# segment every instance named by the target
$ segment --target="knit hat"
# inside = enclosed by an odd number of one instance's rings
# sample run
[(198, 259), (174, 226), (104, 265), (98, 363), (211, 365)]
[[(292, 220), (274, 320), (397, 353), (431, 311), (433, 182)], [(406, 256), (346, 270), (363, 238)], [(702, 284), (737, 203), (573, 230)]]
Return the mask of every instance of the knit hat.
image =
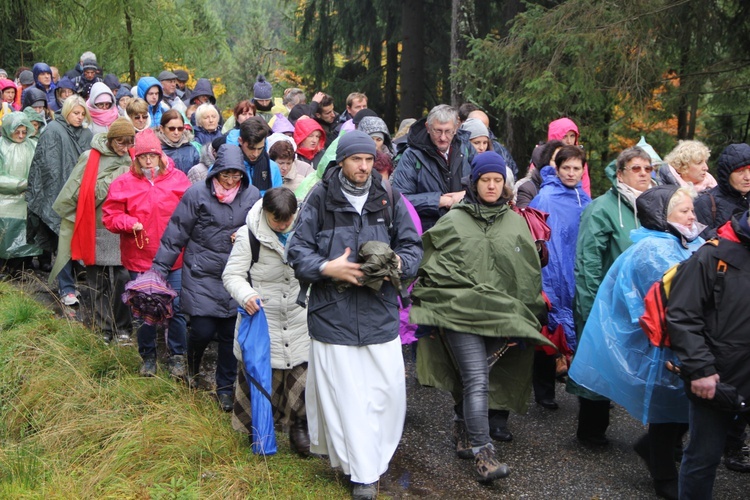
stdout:
[(377, 151), (375, 144), (370, 136), (363, 132), (355, 130), (340, 137), (336, 151), (336, 162), (339, 163), (345, 159), (355, 154), (369, 154), (375, 156)]
[[(387, 126), (384, 121), (380, 118), (375, 116), (365, 116), (359, 123), (357, 129), (372, 136), (379, 133), (381, 138), (384, 138), (385, 133), (389, 135)], [(359, 116), (359, 113), (356, 115)]]
[[(162, 151), (161, 144), (153, 129), (149, 128), (136, 134), (133, 155), (136, 157), (147, 153), (162, 155)], [(119, 119), (115, 121), (121, 120)]]
[(470, 135), (469, 139), (474, 139), (478, 137), (489, 137), (489, 132), (487, 128), (480, 120), (473, 118), (469, 118), (461, 125), (460, 129), (468, 131)]
[(34, 83), (34, 79), (32, 71), (28, 70), (23, 70), (20, 74), (18, 78), (19, 83), (23, 85), (33, 85)]
[(75, 86), (72, 80), (66, 76), (64, 76), (60, 78), (56, 84), (57, 89), (62, 88), (73, 90), (75, 90)]
[(253, 87), (254, 94), (253, 98), (257, 100), (265, 100), (272, 99), (272, 85), (267, 81), (263, 75), (258, 75), (257, 80)]
[(174, 73), (178, 81), (182, 82), (186, 82), (189, 80), (189, 76), (186, 70), (175, 70)]
[(166, 80), (176, 80), (178, 79), (176, 74), (170, 71), (166, 70), (160, 73), (157, 78), (160, 82)]
[(106, 92), (101, 92), (100, 94), (96, 96), (94, 103), (95, 104), (103, 103), (108, 102), (112, 103), (112, 95)]
[(490, 173), (497, 173), (501, 175), (504, 181), (506, 180), (506, 162), (500, 155), (493, 151), (488, 151), (483, 153), (475, 155), (471, 164), (472, 168), (471, 175), (471, 183), (476, 184), (479, 179), (483, 174)]
[(121, 85), (117, 92), (116, 97), (116, 102), (119, 106), (120, 99), (123, 97), (132, 97), (131, 90), (124, 85)]
[(111, 139), (123, 137), (135, 137), (135, 129), (132, 123), (129, 119), (124, 117), (120, 117), (111, 124), (107, 133), (107, 139)]
[(364, 108), (357, 112), (353, 118), (353, 122), (355, 126), (360, 124), (363, 118), (370, 116), (371, 117), (377, 117), (377, 113), (369, 108)]
[(84, 60), (81, 66), (82, 66), (82, 70), (94, 70), (98, 71), (98, 67), (97, 62), (95, 59), (88, 59)]
[(115, 74), (109, 73), (103, 77), (103, 82), (114, 92), (119, 89), (120, 85), (121, 85), (119, 79)]

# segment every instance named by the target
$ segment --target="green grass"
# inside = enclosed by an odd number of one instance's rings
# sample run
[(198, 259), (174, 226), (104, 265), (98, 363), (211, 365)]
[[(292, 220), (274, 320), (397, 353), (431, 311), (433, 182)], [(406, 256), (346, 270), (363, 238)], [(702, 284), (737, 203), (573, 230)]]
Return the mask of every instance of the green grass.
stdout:
[(81, 324), (58, 318), (22, 292), (0, 282), (0, 498), (121, 498), (180, 499), (217, 498), (346, 498), (350, 494), (325, 459), (301, 459), (290, 451), (286, 437), (278, 434), (279, 453), (269, 457), (253, 456), (246, 436), (232, 430), (229, 415), (221, 412), (207, 394), (194, 392), (168, 378), (142, 378), (137, 375), (140, 359), (135, 348), (108, 347)]

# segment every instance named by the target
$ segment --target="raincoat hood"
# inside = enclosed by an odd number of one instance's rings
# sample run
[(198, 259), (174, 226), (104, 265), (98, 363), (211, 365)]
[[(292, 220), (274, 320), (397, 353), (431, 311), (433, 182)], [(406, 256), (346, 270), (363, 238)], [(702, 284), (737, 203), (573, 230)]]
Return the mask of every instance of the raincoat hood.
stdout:
[(578, 139), (580, 134), (577, 126), (570, 118), (561, 118), (551, 122), (548, 126), (548, 140), (562, 140), (569, 130), (574, 132), (576, 136), (576, 144), (578, 144)]
[(12, 80), (4, 78), (0, 78), (0, 93), (4, 91), (9, 88), (13, 88), (14, 89), (18, 92), (17, 86), (15, 84)]
[(236, 170), (242, 173), (241, 185), (243, 189), (249, 187), (249, 181), (244, 162), (244, 156), (240, 147), (232, 144), (224, 144), (219, 149), (216, 155), (214, 163), (207, 175), (206, 182), (210, 186), (213, 178), (221, 172), (229, 170)]
[(24, 108), (32, 106), (32, 104), (38, 101), (44, 101), (45, 108), (48, 108), (47, 98), (45, 92), (35, 87), (28, 87), (23, 93), (23, 100), (22, 107)]
[(667, 211), (670, 200), (679, 187), (678, 185), (664, 185), (650, 188), (642, 193), (636, 200), (636, 205), (638, 218), (642, 226), (649, 229), (662, 232), (667, 231), (671, 232), (675, 230), (667, 221)]
[[(317, 153), (325, 148), (326, 134), (321, 125), (315, 119), (308, 119), (306, 120), (298, 120), (295, 125), (294, 135), (293, 138), (298, 147), (298, 153), (303, 153), (304, 150), (307, 150), (307, 154), (302, 154), (311, 161)], [(299, 147), (302, 143), (310, 134), (316, 130), (321, 132), (321, 137), (317, 147), (314, 151), (304, 148)]]
[(718, 164), (717, 179), (719, 187), (724, 193), (735, 196), (742, 196), (738, 191), (731, 186), (729, 179), (731, 173), (740, 168), (750, 165), (750, 145), (743, 143), (729, 145), (723, 150), (718, 159)]
[[(161, 101), (163, 97), (163, 89), (161, 84), (156, 78), (149, 76), (140, 78), (137, 85), (137, 92), (139, 97), (146, 100), (146, 95), (148, 90), (152, 87), (157, 86), (159, 90), (159, 101)], [(150, 103), (148, 107), (151, 107)]]
[[(33, 65), (32, 71), (35, 84), (40, 85), (38, 78), (41, 73), (49, 73), (51, 76), (52, 72), (50, 66), (45, 63), (41, 62)], [(51, 81), (49, 89), (55, 89), (55, 84)]]
[(216, 104), (216, 101), (210, 80), (203, 78), (198, 79), (194, 88), (190, 94), (190, 102), (192, 103), (193, 100), (201, 96), (207, 96), (212, 104)]
[(27, 135), (24, 141), (31, 135), (33, 134), (34, 126), (31, 122), (26, 114), (22, 112), (13, 112), (3, 116), (2, 125), (2, 136), (10, 141), (14, 142), (11, 137), (18, 127), (22, 126), (22, 125), (27, 127)]

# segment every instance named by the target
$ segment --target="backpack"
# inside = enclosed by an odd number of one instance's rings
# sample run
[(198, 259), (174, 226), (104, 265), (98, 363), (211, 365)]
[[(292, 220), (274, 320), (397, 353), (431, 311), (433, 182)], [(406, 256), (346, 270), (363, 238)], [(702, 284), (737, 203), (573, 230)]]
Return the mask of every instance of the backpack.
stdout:
[[(667, 308), (673, 280), (681, 263), (678, 263), (668, 269), (659, 280), (652, 285), (644, 297), (644, 312), (639, 319), (639, 324), (651, 343), (656, 347), (670, 347), (671, 345), (666, 323)], [(727, 263), (719, 258), (717, 265), (717, 278), (714, 284), (714, 297), (716, 305), (720, 302), (724, 284), (724, 280), (727, 268)], [(705, 243), (718, 246), (718, 239), (711, 239)]]

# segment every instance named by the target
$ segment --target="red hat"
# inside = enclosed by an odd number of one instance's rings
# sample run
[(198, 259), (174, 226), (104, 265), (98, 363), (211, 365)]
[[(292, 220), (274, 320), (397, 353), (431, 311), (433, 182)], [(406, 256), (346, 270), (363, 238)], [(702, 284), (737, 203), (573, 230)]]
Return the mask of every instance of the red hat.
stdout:
[(135, 139), (135, 144), (133, 150), (134, 157), (150, 153), (162, 156), (163, 154), (160, 141), (153, 130), (149, 128), (136, 134)]

